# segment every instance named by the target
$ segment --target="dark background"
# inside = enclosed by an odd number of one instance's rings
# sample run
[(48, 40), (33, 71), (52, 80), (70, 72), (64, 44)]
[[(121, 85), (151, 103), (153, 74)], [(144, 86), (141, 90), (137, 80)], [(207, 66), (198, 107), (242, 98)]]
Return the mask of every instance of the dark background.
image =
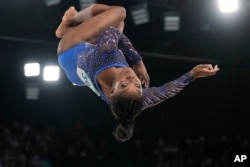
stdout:
[[(210, 157), (216, 153), (222, 157), (232, 150), (239, 149), (249, 149), (249, 132), (250, 50), (249, 43), (250, 29), (250, 1), (242, 0), (238, 12), (229, 14), (219, 13), (216, 0), (196, 0), (148, 1), (150, 22), (142, 25), (134, 25), (130, 12), (130, 7), (145, 1), (133, 0), (121, 1), (109, 0), (97, 2), (112, 5), (123, 5), (127, 10), (127, 16), (125, 24), (125, 32), (142, 56), (151, 78), (151, 86), (157, 86), (177, 78), (188, 71), (197, 64), (204, 63), (218, 64), (221, 70), (216, 76), (195, 80), (176, 96), (153, 108), (144, 111), (136, 120), (134, 136), (129, 142), (122, 144), (112, 138), (112, 131), (115, 124), (108, 106), (92, 92), (86, 88), (72, 86), (62, 72), (60, 82), (54, 83), (46, 83), (39, 78), (33, 79), (25, 78), (23, 74), (23, 65), (30, 61), (39, 61), (42, 66), (48, 64), (57, 64), (56, 48), (59, 40), (55, 38), (54, 33), (65, 10), (72, 5), (79, 9), (78, 0), (64, 0), (59, 4), (52, 6), (47, 6), (43, 0), (0, 0), (0, 60), (1, 82), (1, 110), (0, 114), (1, 138), (6, 136), (6, 129), (12, 129), (18, 127), (20, 132), (25, 125), (37, 129), (33, 137), (37, 134), (44, 135), (44, 129), (48, 131), (53, 127), (58, 134), (58, 138), (62, 139), (62, 133), (79, 129), (83, 130), (95, 147), (97, 151), (93, 154), (95, 158), (88, 162), (99, 162), (104, 166), (105, 156), (98, 152), (98, 147), (104, 140), (109, 150), (109, 158), (121, 163), (114, 166), (129, 166), (159, 164), (160, 160), (151, 155), (156, 155), (153, 150), (159, 147), (166, 151), (169, 145), (175, 145), (179, 150), (175, 155), (186, 157), (200, 165), (204, 162), (208, 163), (204, 157)], [(181, 29), (176, 32), (167, 32), (163, 30), (162, 12), (174, 10), (180, 12), (181, 22)], [(25, 100), (25, 88), (30, 85), (37, 85), (40, 89), (40, 95), (38, 100)], [(212, 141), (208, 147), (210, 151), (205, 150), (203, 158), (197, 158), (203, 141)], [(135, 150), (139, 140), (144, 145), (141, 151), (144, 156), (139, 158)], [(200, 145), (190, 145), (189, 149), (182, 150), (181, 145), (191, 141)], [(43, 159), (54, 159), (47, 155), (53, 151), (47, 151), (46, 157), (35, 151)], [(221, 144), (223, 140), (230, 141), (223, 149)], [(175, 160), (168, 158), (167, 162), (174, 166)], [(5, 155), (8, 149), (2, 147), (1, 155)], [(225, 166), (227, 160), (220, 161), (220, 166)], [(110, 166), (113, 162), (107, 161), (105, 165)], [(1, 140), (2, 145), (6, 144), (7, 140)], [(164, 141), (164, 145), (159, 144), (160, 139)], [(211, 166), (215, 166), (216, 157)], [(70, 140), (73, 144), (77, 138)], [(185, 160), (186, 166), (196, 166), (188, 164)], [(13, 132), (15, 137), (20, 134)], [(57, 160), (63, 158), (58, 155)], [(198, 154), (190, 154), (191, 151)], [(77, 148), (82, 148), (78, 144)]]

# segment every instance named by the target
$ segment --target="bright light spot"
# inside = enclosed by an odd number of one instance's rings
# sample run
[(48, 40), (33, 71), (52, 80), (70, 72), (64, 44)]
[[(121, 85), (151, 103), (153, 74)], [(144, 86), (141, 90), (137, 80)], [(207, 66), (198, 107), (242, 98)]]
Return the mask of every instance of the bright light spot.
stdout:
[(219, 4), (220, 10), (224, 13), (233, 12), (237, 10), (238, 10), (238, 0), (219, 0)]
[(32, 77), (40, 75), (40, 67), (39, 63), (28, 63), (24, 65), (24, 75), (27, 77)]
[(43, 79), (46, 81), (57, 81), (59, 78), (59, 67), (57, 66), (47, 66), (45, 67), (44, 68), (43, 75)]

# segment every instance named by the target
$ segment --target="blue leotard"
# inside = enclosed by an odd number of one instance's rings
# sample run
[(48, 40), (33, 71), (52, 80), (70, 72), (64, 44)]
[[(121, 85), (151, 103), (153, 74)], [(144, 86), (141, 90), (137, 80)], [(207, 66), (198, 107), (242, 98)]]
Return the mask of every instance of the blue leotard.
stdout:
[[(114, 27), (110, 27), (105, 31), (101, 33), (99, 39), (95, 45), (88, 43), (84, 42), (77, 45), (60, 54), (58, 57), (59, 64), (65, 72), (68, 78), (74, 85), (83, 86), (87, 86), (91, 89), (107, 103), (110, 104), (110, 99), (104, 95), (97, 81), (97, 77), (100, 72), (106, 69), (113, 67), (117, 67), (124, 68), (138, 64), (142, 59), (129, 40), (125, 35), (121, 33)], [(160, 103), (168, 98), (173, 96), (183, 89), (187, 84), (194, 79), (190, 72), (173, 81), (165, 84), (160, 87), (155, 87), (147, 88), (143, 89), (144, 100), (144, 104), (143, 109), (148, 108)]]

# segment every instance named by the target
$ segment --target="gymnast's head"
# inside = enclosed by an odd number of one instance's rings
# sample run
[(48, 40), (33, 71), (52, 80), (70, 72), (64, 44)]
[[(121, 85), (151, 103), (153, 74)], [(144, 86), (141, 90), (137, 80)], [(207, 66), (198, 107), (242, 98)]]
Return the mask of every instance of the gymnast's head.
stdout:
[(142, 109), (143, 105), (143, 99), (144, 101), (142, 90), (141, 82), (136, 75), (132, 69), (126, 69), (118, 76), (117, 81), (111, 93), (111, 110), (116, 120), (116, 128), (113, 133), (114, 137), (118, 140), (124, 142), (128, 140), (132, 137), (134, 129), (134, 123), (135, 119), (140, 113)]

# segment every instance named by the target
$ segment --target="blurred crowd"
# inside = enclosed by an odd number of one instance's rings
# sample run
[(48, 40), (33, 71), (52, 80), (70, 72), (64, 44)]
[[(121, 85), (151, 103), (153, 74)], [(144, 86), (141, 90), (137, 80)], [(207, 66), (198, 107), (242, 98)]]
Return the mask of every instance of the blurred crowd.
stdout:
[(58, 130), (53, 127), (39, 127), (26, 123), (15, 122), (12, 124), (0, 124), (0, 167), (107, 167), (156, 167), (227, 167), (229, 162), (229, 156), (231, 151), (236, 150), (249, 150), (249, 138), (239, 134), (232, 136), (226, 136), (208, 137), (202, 136), (175, 140), (164, 137), (154, 136), (139, 138), (135, 137), (130, 141), (126, 143), (120, 143), (105, 136), (99, 137), (89, 134), (89, 130), (82, 124), (78, 124), (67, 130)]

